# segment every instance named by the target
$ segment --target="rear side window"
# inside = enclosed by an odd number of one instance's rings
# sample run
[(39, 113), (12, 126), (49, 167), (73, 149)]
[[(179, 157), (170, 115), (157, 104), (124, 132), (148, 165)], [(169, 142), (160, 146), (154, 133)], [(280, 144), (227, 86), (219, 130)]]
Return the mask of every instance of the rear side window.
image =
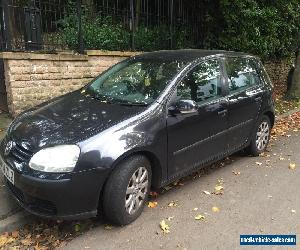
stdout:
[(233, 57), (231, 58), (227, 58), (226, 61), (226, 67), (229, 83), (229, 89), (230, 93), (238, 92), (253, 86), (260, 84), (260, 78), (257, 72), (255, 62), (250, 58), (243, 58)]

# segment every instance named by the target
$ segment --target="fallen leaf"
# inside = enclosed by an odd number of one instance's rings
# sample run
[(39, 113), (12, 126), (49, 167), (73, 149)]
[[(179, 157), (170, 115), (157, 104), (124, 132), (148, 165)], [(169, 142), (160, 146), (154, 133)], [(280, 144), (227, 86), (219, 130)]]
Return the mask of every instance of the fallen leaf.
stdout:
[(29, 238), (25, 238), (27, 239), (21, 240), (22, 245), (27, 246), (31, 246), (34, 242)]
[(254, 162), (258, 165), (261, 166), (263, 164), (260, 162)]
[(0, 236), (0, 246), (1, 250), (3, 246), (4, 247), (6, 245), (11, 243), (15, 241), (15, 239), (11, 237), (8, 236), (8, 234), (4, 234)]
[(13, 231), (11, 234), (12, 237), (14, 238), (18, 238), (19, 236), (19, 232), (17, 231)]
[(105, 230), (110, 230), (114, 227), (112, 225), (106, 224), (104, 227)]
[(171, 201), (173, 202), (168, 203), (168, 207), (177, 207), (178, 205), (179, 204), (175, 201)]
[(240, 175), (242, 173), (238, 171), (232, 171), (232, 173), (236, 175)]
[(193, 211), (197, 211), (199, 209), (197, 207), (193, 209)]
[(296, 168), (296, 164), (294, 163), (290, 163), (289, 165), (289, 169), (294, 170)]
[(206, 217), (200, 214), (196, 216), (195, 215), (195, 220), (204, 220), (205, 218)]
[(208, 191), (204, 190), (203, 193), (207, 195), (211, 195), (212, 194)]
[(81, 225), (82, 224), (79, 223), (75, 224), (74, 228), (75, 232), (79, 232), (81, 229)]
[(214, 192), (216, 195), (223, 194), (223, 190), (224, 190), (223, 186), (219, 185), (216, 185), (215, 188), (215, 192)]
[(154, 191), (151, 191), (150, 194), (151, 197), (155, 197), (155, 199), (158, 195), (158, 193)]
[(170, 221), (175, 218), (173, 217), (175, 216), (170, 216), (172, 217), (168, 217), (167, 220)]
[(173, 187), (169, 185), (167, 186), (166, 186), (163, 188), (167, 191), (171, 190)]
[(268, 198), (272, 198), (273, 196), (272, 195), (268, 195)]
[(153, 208), (157, 207), (158, 203), (159, 202), (153, 201), (155, 202), (149, 202), (148, 205), (149, 208)]
[(170, 232), (170, 228), (168, 224), (166, 224), (165, 220), (162, 220), (160, 223), (160, 227), (164, 234), (165, 233), (169, 233)]
[(292, 213), (296, 213), (296, 210), (292, 209), (291, 211)]
[(279, 161), (280, 160), (282, 161), (286, 159), (282, 157), (279, 157)]
[(213, 208), (212, 206), (212, 211), (215, 212), (220, 212), (220, 209), (219, 208), (214, 206)]

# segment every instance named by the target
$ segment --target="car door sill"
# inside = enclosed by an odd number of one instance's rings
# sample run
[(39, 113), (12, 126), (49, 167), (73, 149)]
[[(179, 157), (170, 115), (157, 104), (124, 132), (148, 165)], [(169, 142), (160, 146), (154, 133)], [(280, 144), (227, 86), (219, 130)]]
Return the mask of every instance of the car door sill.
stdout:
[(249, 145), (249, 141), (247, 140), (246, 142), (239, 146), (234, 148), (234, 149), (227, 151), (224, 152), (218, 155), (216, 155), (203, 161), (201, 161), (197, 162), (187, 169), (184, 170), (179, 172), (172, 176), (168, 179), (162, 182), (162, 183), (161, 187), (165, 186), (183, 177), (187, 176), (192, 173), (202, 168), (210, 165), (230, 155), (243, 149)]

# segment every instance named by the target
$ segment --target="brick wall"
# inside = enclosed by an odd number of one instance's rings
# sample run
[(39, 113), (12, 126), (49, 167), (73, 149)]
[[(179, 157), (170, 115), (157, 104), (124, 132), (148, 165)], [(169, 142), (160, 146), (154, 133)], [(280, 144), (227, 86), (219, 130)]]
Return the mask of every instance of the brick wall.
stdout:
[[(87, 55), (77, 55), (69, 53), (47, 54), (9, 52), (0, 53), (0, 58), (3, 58), (4, 64), (6, 89), (7, 93), (8, 107), (10, 114), (14, 116), (24, 110), (52, 98), (80, 88), (100, 73), (112, 65), (137, 53), (129, 52), (114, 52), (92, 51), (87, 51)], [(293, 62), (292, 58), (286, 60), (266, 62), (265, 65), (268, 72), (275, 85), (285, 84), (288, 72)]]
[(6, 52), (1, 53), (0, 56), (4, 61), (5, 82), (7, 94), (8, 107), (10, 114), (14, 116), (22, 111), (52, 98), (80, 88), (106, 69), (127, 57), (134, 55), (134, 53), (128, 52), (114, 52), (88, 51), (86, 55), (79, 55), (62, 53), (60, 54), (44, 54), (28, 53)]

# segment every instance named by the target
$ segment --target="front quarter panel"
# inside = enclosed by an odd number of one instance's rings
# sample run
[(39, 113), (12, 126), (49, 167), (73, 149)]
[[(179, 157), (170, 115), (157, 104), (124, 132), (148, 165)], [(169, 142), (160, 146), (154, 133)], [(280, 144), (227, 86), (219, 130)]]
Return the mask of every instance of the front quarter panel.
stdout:
[(164, 180), (167, 176), (167, 143), (166, 126), (164, 105), (157, 103), (153, 103), (147, 110), (106, 130), (82, 142), (78, 143), (81, 149), (81, 154), (74, 172), (87, 171), (93, 169), (103, 170), (103, 173), (108, 175), (118, 163), (131, 154), (144, 152), (149, 153), (156, 157), (160, 165), (161, 172), (159, 177)]

